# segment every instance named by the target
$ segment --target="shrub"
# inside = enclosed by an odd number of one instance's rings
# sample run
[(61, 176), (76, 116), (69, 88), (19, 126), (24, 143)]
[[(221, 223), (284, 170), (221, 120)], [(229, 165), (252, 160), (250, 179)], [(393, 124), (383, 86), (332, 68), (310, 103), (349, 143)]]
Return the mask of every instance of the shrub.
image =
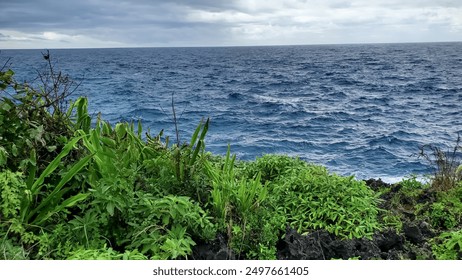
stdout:
[(458, 186), (447, 191), (437, 193), (437, 201), (432, 204), (427, 214), (430, 218), (430, 220), (433, 226), (443, 229), (451, 229), (455, 228), (461, 224), (462, 218), (462, 184), (458, 184)]
[(28, 258), (28, 254), (24, 249), (23, 247), (15, 245), (12, 241), (7, 239), (4, 239), (0, 241), (0, 260), (27, 260)]
[(379, 210), (377, 206), (378, 199), (372, 190), (367, 187), (363, 181), (358, 181), (351, 177), (342, 177), (328, 172), (324, 167), (305, 164), (300, 164), (296, 158), (287, 168), (278, 171), (278, 177), (268, 185), (270, 196), (274, 201), (271, 202), (275, 210), (286, 216), (289, 224), (300, 232), (318, 229), (324, 229), (329, 232), (344, 238), (357, 238), (366, 237), (371, 238), (373, 233), (378, 227), (377, 215)]
[(154, 259), (166, 259), (187, 258), (192, 252), (192, 247), (196, 244), (192, 238), (199, 238), (202, 240), (208, 240), (214, 238), (216, 233), (216, 229), (207, 213), (196, 203), (192, 202), (188, 197), (168, 196), (157, 199), (147, 194), (139, 193), (135, 203), (129, 213), (127, 219), (130, 226), (128, 235), (125, 241), (127, 249), (138, 249), (141, 253), (149, 255)]
[(309, 165), (304, 161), (298, 158), (294, 158), (284, 155), (274, 155), (268, 154), (258, 158), (253, 162), (252, 161), (246, 169), (247, 176), (252, 176), (258, 172), (262, 173), (261, 174), (262, 183), (269, 181), (275, 181), (281, 176), (292, 170), (294, 172), (308, 168)]
[(78, 87), (68, 76), (56, 71), (48, 53), (47, 68), (37, 77), (40, 82), (36, 89), (26, 83), (15, 82), (13, 70), (0, 71), (0, 92), (6, 93), (0, 98), (0, 154), (0, 161), (8, 168), (13, 171), (25, 171), (30, 163), (29, 159), (32, 153), (35, 155), (37, 168), (42, 171), (46, 166), (58, 153), (72, 135), (71, 123), (70, 119), (72, 111), (67, 111), (66, 105), (66, 98)]
[(10, 219), (14, 217), (18, 217), (20, 213), (21, 207), (21, 203), (26, 193), (27, 188), (22, 173), (18, 172), (13, 173), (9, 170), (4, 170), (6, 171), (0, 172), (0, 195), (1, 199), (0, 208), (0, 220), (5, 220)]
[[(267, 213), (264, 205), (268, 192), (265, 185), (262, 185), (260, 172), (253, 177), (249, 178), (236, 176), (235, 167), (235, 155), (230, 156), (230, 147), (228, 147), (228, 151), (222, 162), (215, 164), (209, 162), (205, 162), (205, 168), (212, 184), (212, 188), (210, 194), (210, 202), (217, 218), (220, 229), (225, 231), (227, 235), (229, 244), (239, 255), (255, 250), (257, 247), (268, 242), (268, 236), (275, 232), (272, 228), (267, 226), (270, 217)], [(271, 247), (275, 246), (275, 239), (273, 244), (265, 244)], [(263, 233), (266, 229), (268, 233)], [(263, 251), (259, 247), (258, 251)]]
[(432, 247), (433, 252), (438, 260), (462, 260), (462, 229), (457, 231), (445, 232), (433, 240), (434, 243)]
[(147, 260), (147, 257), (136, 250), (130, 251), (128, 250), (123, 253), (119, 253), (112, 248), (108, 248), (105, 246), (99, 249), (86, 249), (80, 248), (69, 253), (66, 260)]
[[(403, 179), (399, 182), (394, 185), (393, 188), (397, 192), (392, 192), (392, 196), (390, 200), (390, 205), (393, 209), (402, 211), (406, 212), (413, 211), (417, 214), (418, 210), (420, 209), (416, 209), (422, 206), (417, 203), (422, 195), (431, 187), (429, 183), (424, 183), (418, 180), (416, 176), (412, 175)], [(389, 188), (388, 191), (392, 191)]]
[(462, 179), (462, 172), (460, 172), (462, 168), (462, 162), (461, 157), (462, 153), (461, 139), (459, 134), (452, 150), (446, 151), (439, 147), (434, 145), (425, 145), (420, 148), (419, 156), (428, 161), (435, 169), (433, 178), (432, 179), (432, 188), (437, 191), (446, 191), (456, 186)]
[(454, 215), (454, 213), (452, 213), (451, 209), (447, 208), (445, 204), (441, 202), (436, 202), (431, 205), (430, 216), (429, 214), (431, 223), (434, 227), (437, 227), (445, 229), (450, 229), (455, 227), (458, 223), (459, 222)]

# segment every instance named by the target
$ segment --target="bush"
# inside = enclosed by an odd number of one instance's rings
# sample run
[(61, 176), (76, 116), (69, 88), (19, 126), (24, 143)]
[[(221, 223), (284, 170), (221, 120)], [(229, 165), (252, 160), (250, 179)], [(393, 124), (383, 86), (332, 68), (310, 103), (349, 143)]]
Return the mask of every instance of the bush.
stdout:
[[(40, 72), (36, 80), (40, 81), (36, 88), (26, 83), (18, 83), (14, 78), (14, 72), (10, 70), (4, 71), (0, 69), (0, 91), (3, 95), (0, 100), (0, 164), (13, 171), (26, 171), (30, 164), (35, 164), (39, 170), (43, 170), (50, 161), (59, 153), (61, 149), (72, 136), (71, 118), (72, 112), (67, 110), (67, 98), (78, 86), (72, 79), (56, 70), (48, 53), (46, 57), (47, 65), (44, 71)], [(35, 159), (30, 163), (32, 157)]]
[(212, 187), (210, 193), (209, 201), (212, 207), (220, 229), (226, 233), (230, 247), (241, 256), (248, 254), (256, 256), (264, 255), (268, 258), (274, 258), (278, 231), (274, 229), (274, 225), (271, 221), (275, 218), (267, 211), (266, 204), (268, 193), (266, 186), (261, 183), (261, 176), (259, 171), (251, 177), (241, 176), (237, 176), (235, 157), (230, 155), (230, 147), (228, 147), (227, 155), (221, 160), (215, 163), (205, 162), (205, 169), (211, 181)]
[(214, 238), (216, 233), (216, 229), (207, 213), (197, 204), (193, 202), (187, 197), (167, 196), (159, 199), (155, 199), (147, 194), (139, 194), (135, 204), (132, 207), (127, 217), (128, 230), (127, 239), (125, 241), (127, 249), (135, 249), (146, 255), (150, 256), (154, 259), (166, 259), (187, 258), (192, 252), (192, 248), (196, 243), (193, 238), (200, 239), (205, 241)]
[(462, 179), (462, 157), (461, 159), (462, 152), (461, 139), (459, 134), (455, 144), (451, 150), (445, 151), (441, 148), (435, 145), (425, 145), (420, 148), (419, 156), (428, 161), (435, 169), (433, 178), (432, 179), (432, 188), (437, 191), (445, 191), (455, 187)]
[(434, 243), (432, 247), (433, 252), (438, 260), (462, 260), (462, 229), (457, 231), (445, 232), (433, 240)]
[(458, 186), (447, 191), (438, 193), (437, 196), (437, 201), (431, 205), (430, 210), (427, 214), (430, 218), (430, 220), (433, 226), (444, 230), (451, 229), (455, 228), (461, 224), (462, 218), (462, 184), (459, 184)]
[(104, 247), (100, 249), (85, 249), (81, 248), (76, 250), (69, 253), (67, 260), (147, 260), (146, 256), (142, 254), (136, 250), (130, 251), (126, 251), (123, 254), (116, 251), (111, 248)]
[(271, 174), (278, 174), (268, 186), (272, 205), (279, 214), (287, 217), (287, 222), (301, 233), (318, 229), (324, 229), (331, 233), (344, 238), (357, 238), (366, 237), (371, 238), (374, 231), (378, 229), (377, 215), (379, 210), (377, 206), (378, 200), (374, 192), (366, 186), (363, 181), (358, 181), (351, 177), (343, 177), (330, 173), (323, 167), (302, 163), (297, 159), (293, 159), (293, 163), (283, 164), (287, 167), (281, 169), (279, 164), (273, 164), (279, 161), (284, 162), (288, 160), (285, 156), (266, 157), (272, 165), (279, 169), (267, 172)]

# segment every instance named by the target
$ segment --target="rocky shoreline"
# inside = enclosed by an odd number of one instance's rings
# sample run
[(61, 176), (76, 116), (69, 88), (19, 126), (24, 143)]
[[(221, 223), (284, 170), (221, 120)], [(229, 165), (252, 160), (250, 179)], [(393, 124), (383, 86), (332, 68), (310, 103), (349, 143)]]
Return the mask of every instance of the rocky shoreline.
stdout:
[[(324, 230), (318, 230), (304, 235), (287, 226), (285, 236), (277, 243), (277, 260), (321, 260), (344, 259), (377, 260), (401, 260), (405, 259), (412, 260), (422, 259), (431, 260), (435, 259), (432, 249), (431, 239), (438, 235), (441, 230), (432, 226), (427, 220), (414, 214), (412, 210), (414, 201), (421, 205), (428, 205), (436, 200), (435, 193), (427, 190), (422, 191), (415, 201), (405, 197), (400, 201), (402, 208), (393, 208), (393, 201), (403, 188), (401, 184), (392, 184), (386, 183), (379, 179), (370, 179), (365, 181), (367, 185), (375, 191), (390, 190), (379, 196), (382, 202), (380, 206), (384, 214), (387, 210), (394, 212), (396, 216), (401, 216), (402, 226), (400, 230), (390, 227), (384, 229), (374, 234), (372, 239), (361, 238), (347, 239), (342, 239)], [(224, 236), (220, 236), (211, 242), (200, 244), (194, 247), (192, 259), (209, 260), (239, 259), (228, 247)]]

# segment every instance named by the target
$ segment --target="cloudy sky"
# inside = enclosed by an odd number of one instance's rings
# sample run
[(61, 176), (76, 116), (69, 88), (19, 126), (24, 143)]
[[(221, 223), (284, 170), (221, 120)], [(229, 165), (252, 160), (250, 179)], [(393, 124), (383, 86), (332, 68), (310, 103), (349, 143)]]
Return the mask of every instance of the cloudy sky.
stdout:
[(355, 43), (416, 42), (462, 41), (462, 0), (280, 0), (135, 0), (0, 0), (0, 49), (15, 48), (69, 48), (92, 47), (132, 47), (264, 45)]

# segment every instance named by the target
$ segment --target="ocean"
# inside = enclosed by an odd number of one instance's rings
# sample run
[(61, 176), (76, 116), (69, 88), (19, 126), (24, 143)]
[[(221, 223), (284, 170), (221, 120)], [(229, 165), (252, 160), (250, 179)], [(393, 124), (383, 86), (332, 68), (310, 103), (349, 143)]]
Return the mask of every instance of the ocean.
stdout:
[[(299, 157), (309, 162), (325, 166), (332, 172), (343, 175), (354, 175), (357, 179), (380, 178), (391, 183), (412, 174), (419, 175), (431, 173), (432, 169), (425, 160), (417, 157), (420, 145), (433, 144), (448, 150), (455, 145), (458, 134), (462, 132), (462, 43), (421, 43), (415, 44), (314, 45), (298, 46), (170, 48), (85, 49), (49, 50), (56, 69), (67, 74), (81, 84), (71, 97), (88, 96), (89, 110), (95, 116), (100, 112), (103, 118), (111, 122), (141, 120), (144, 128), (156, 134), (163, 129), (173, 140), (174, 128), (171, 103), (173, 98), (179, 123), (181, 142), (187, 142), (201, 119), (210, 118), (210, 128), (206, 138), (206, 150), (216, 154), (225, 154), (229, 143), (233, 152), (241, 160), (252, 160), (264, 154), (285, 154)], [(10, 67), (15, 71), (17, 80), (31, 82), (46, 65), (40, 50), (1, 50), (0, 55), (0, 67), (8, 58)]]

